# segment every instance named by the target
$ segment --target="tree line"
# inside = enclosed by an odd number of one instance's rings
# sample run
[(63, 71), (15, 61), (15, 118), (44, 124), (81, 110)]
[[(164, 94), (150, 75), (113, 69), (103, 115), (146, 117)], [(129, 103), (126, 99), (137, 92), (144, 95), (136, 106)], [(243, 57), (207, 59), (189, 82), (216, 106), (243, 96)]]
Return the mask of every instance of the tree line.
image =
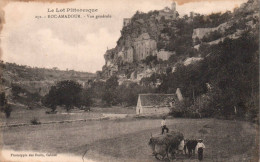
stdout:
[[(257, 120), (259, 101), (259, 96), (258, 92), (259, 88), (258, 72), (259, 64), (258, 45), (259, 41), (256, 35), (246, 31), (240, 38), (232, 40), (228, 38), (218, 44), (205, 48), (201, 48), (198, 52), (205, 56), (204, 59), (199, 62), (186, 66), (182, 64), (177, 64), (174, 73), (169, 68), (165, 74), (154, 74), (150, 77), (141, 79), (140, 84), (132, 83), (119, 85), (118, 79), (115, 75), (109, 78), (106, 82), (100, 81), (94, 82), (90, 88), (84, 89), (76, 82), (68, 81), (63, 81), (52, 87), (50, 91), (44, 98), (45, 105), (52, 108), (58, 105), (64, 105), (68, 111), (72, 106), (92, 106), (98, 99), (106, 106), (118, 105), (129, 106), (135, 106), (137, 102), (138, 94), (143, 93), (175, 93), (177, 88), (180, 88), (185, 99), (183, 103), (178, 105), (182, 108), (178, 115), (183, 116), (189, 112), (198, 112), (201, 116), (208, 117), (222, 117), (228, 119), (234, 117), (251, 120)], [(159, 79), (162, 83), (157, 87), (150, 83), (154, 83)]]

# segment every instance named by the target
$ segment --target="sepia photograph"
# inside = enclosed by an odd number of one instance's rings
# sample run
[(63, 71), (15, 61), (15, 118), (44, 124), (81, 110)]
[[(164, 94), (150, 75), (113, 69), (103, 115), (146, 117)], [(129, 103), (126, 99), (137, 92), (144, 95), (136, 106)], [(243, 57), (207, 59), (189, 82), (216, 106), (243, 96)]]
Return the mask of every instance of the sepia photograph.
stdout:
[(259, 0), (94, 0), (0, 0), (0, 162), (175, 162), (259, 162), (259, 48)]

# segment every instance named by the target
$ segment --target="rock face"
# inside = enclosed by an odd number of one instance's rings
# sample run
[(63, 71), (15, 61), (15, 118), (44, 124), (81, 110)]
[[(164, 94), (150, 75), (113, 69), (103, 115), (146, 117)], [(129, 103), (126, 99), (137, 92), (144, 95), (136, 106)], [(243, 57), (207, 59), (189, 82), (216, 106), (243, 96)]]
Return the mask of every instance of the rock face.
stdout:
[(174, 55), (176, 53), (172, 52), (163, 50), (160, 50), (157, 54), (157, 59), (160, 60), (166, 61), (167, 60), (171, 57), (170, 56)]
[(155, 40), (150, 38), (149, 34), (147, 33), (143, 33), (138, 37), (133, 39), (133, 41), (129, 40), (126, 40), (126, 42), (125, 46), (119, 47), (117, 47), (113, 49), (107, 50), (105, 55), (104, 56), (106, 61), (106, 65), (104, 66), (110, 66), (117, 61), (125, 63), (132, 63), (135, 61), (139, 62), (139, 61), (143, 60), (148, 56), (157, 54), (157, 44)]
[(231, 19), (228, 21), (217, 26), (218, 27), (208, 28), (197, 28), (193, 30), (193, 33), (192, 38), (195, 46), (194, 47), (195, 49), (199, 49), (200, 45), (201, 44), (197, 42), (201, 42), (206, 43), (210, 45), (217, 44), (221, 41), (223, 41), (225, 38), (236, 39), (240, 37), (244, 30), (246, 30), (250, 28), (256, 28), (256, 26), (259, 22), (259, 4), (258, 0), (249, 0), (248, 2), (241, 5), (240, 8), (235, 9)]
[(201, 39), (206, 36), (210, 33), (216, 31), (223, 32), (228, 28), (231, 26), (231, 25), (226, 22), (227, 23), (220, 24), (219, 26), (212, 28), (198, 28), (193, 30), (193, 33), (192, 38), (194, 39), (199, 38), (197, 39)]
[[(163, 60), (167, 60), (173, 53), (173, 51), (165, 51), (159, 52), (157, 45), (160, 39), (165, 43), (169, 42), (169, 37), (167, 33), (162, 35), (161, 30), (168, 26), (170, 26), (172, 22), (178, 18), (178, 14), (176, 10), (176, 2), (172, 2), (171, 8), (166, 7), (159, 11), (152, 11), (147, 14), (138, 12), (131, 18), (123, 18), (123, 28), (121, 31), (121, 36), (117, 42), (117, 47), (107, 50), (104, 56), (105, 60), (105, 64), (102, 69), (102, 76), (106, 78), (114, 74), (120, 74), (121, 71), (127, 70), (125, 66), (136, 64), (139, 66), (141, 62), (149, 56), (155, 56), (159, 59)], [(166, 19), (169, 24), (166, 24)]]
[[(227, 38), (234, 39), (239, 38), (244, 31), (249, 29), (256, 30), (259, 23), (259, 10), (258, 0), (249, 0), (248, 2), (242, 5), (233, 12), (227, 12), (222, 14), (202, 15), (191, 12), (190, 17), (179, 18), (176, 9), (176, 4), (173, 2), (171, 8), (167, 7), (158, 11), (151, 11), (147, 13), (138, 12), (131, 18), (125, 18), (123, 21), (123, 27), (121, 31), (121, 35), (117, 42), (117, 47), (107, 50), (104, 56), (106, 62), (102, 69), (101, 74), (104, 80), (115, 74), (118, 76), (124, 76), (122, 80), (140, 81), (144, 77), (148, 77), (154, 73), (164, 73), (169, 66), (174, 73), (175, 63), (181, 63), (186, 65), (203, 59), (197, 51), (196, 56), (191, 52), (199, 50), (201, 44), (205, 44), (212, 45), (217, 44)], [(159, 63), (155, 64), (151, 63), (155, 57)], [(172, 56), (172, 59), (168, 59)], [(199, 58), (197, 60), (193, 58)]]
[(134, 44), (134, 52), (135, 50), (134, 57), (136, 61), (139, 61), (144, 60), (147, 56), (152, 55), (156, 55), (157, 53), (157, 44), (155, 40), (151, 39), (148, 33), (144, 33), (139, 36), (139, 37), (135, 39)]

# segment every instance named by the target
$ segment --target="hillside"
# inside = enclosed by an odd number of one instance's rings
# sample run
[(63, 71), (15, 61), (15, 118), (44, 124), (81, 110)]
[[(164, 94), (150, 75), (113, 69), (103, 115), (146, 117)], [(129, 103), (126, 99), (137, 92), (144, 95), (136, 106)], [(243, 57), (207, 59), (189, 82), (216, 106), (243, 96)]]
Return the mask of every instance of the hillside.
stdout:
[(167, 68), (171, 68), (173, 72), (176, 67), (177, 63), (189, 64), (197, 60), (201, 60), (204, 56), (201, 55), (199, 46), (212, 45), (217, 44), (226, 38), (235, 39), (239, 38), (244, 30), (251, 30), (253, 33), (257, 28), (259, 15), (258, 11), (259, 7), (257, 0), (250, 0), (232, 12), (228, 11), (224, 13), (215, 13), (208, 15), (202, 15), (191, 12), (189, 16), (187, 14), (181, 18), (177, 14), (172, 17), (166, 17), (178, 11), (173, 7), (170, 9), (166, 7), (165, 9), (157, 11), (151, 11), (147, 13), (138, 12), (129, 19), (124, 20), (124, 25), (121, 31), (121, 35), (117, 42), (117, 47), (107, 50), (104, 56), (106, 61), (102, 71), (102, 78), (108, 78), (115, 74), (120, 78), (120, 82), (130, 81), (135, 82), (140, 82), (142, 78), (149, 77), (154, 73), (158, 74), (165, 73)]
[(80, 72), (72, 70), (66, 71), (59, 70), (56, 68), (51, 69), (41, 68), (34, 68), (26, 66), (19, 65), (12, 63), (4, 63), (2, 61), (0, 65), (3, 70), (2, 73), (1, 83), (2, 84), (8, 99), (10, 100), (14, 99), (13, 96), (14, 91), (17, 91), (17, 95), (21, 98), (20, 102), (27, 102), (27, 99), (32, 98), (36, 98), (36, 102), (42, 96), (44, 96), (55, 83), (62, 80), (74, 80), (81, 84), (84, 87), (88, 85), (88, 81), (93, 79), (97, 76), (91, 73), (85, 72)]
[[(117, 80), (119, 86), (106, 95), (117, 97), (119, 104), (126, 101), (131, 105), (136, 103), (138, 93), (175, 93), (178, 87), (185, 98), (184, 102), (178, 105), (179, 109), (172, 113), (173, 116), (182, 117), (192, 117), (199, 112), (203, 117), (239, 118), (254, 121), (258, 121), (259, 95), (259, 5), (257, 0), (251, 0), (243, 4), (233, 12), (217, 13), (213, 13), (209, 15), (202, 15), (191, 12), (190, 16), (185, 15), (181, 18), (168, 18), (160, 17), (160, 13), (165, 10), (157, 11), (152, 11), (148, 13), (141, 13), (137, 12), (124, 26), (120, 37), (115, 48), (108, 50), (104, 56), (106, 61), (101, 76), (111, 82), (112, 79), (116, 86)], [(121, 101), (123, 95), (132, 96), (131, 102), (127, 101), (127, 97)]]

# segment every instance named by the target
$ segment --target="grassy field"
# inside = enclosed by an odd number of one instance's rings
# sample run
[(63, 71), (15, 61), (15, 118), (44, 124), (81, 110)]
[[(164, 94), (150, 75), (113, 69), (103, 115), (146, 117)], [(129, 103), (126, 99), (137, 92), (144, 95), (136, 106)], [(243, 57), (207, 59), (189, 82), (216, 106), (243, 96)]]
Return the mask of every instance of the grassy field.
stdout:
[(68, 114), (64, 108), (58, 107), (57, 109), (58, 113), (56, 114), (47, 114), (44, 112), (49, 111), (50, 111), (50, 109), (44, 108), (35, 108), (32, 110), (26, 109), (25, 107), (17, 106), (12, 108), (14, 109), (13, 110), (10, 118), (5, 118), (4, 116), (1, 120), (1, 124), (5, 125), (17, 124), (21, 123), (30, 124), (30, 122), (33, 118), (37, 118), (40, 122), (44, 123), (45, 122), (55, 121), (74, 120), (85, 119), (100, 118), (104, 116), (102, 114), (112, 113), (117, 114), (134, 114), (136, 109), (132, 108), (122, 108), (118, 107), (104, 108), (94, 107), (96, 108), (91, 108), (91, 112), (85, 112), (82, 110), (76, 109), (72, 109)]
[[(148, 141), (150, 137), (150, 133), (157, 134), (160, 132), (160, 120), (156, 119), (134, 119), (107, 120), (54, 124), (30, 126), (12, 127), (8, 127), (2, 128), (4, 149), (23, 150), (31, 150), (43, 152), (62, 153), (68, 153), (81, 156), (86, 152), (84, 158), (96, 161), (156, 161), (152, 154), (151, 150), (148, 145)], [(255, 126), (249, 123), (237, 121), (228, 121), (212, 119), (168, 119), (168, 127), (172, 130), (177, 130), (182, 132), (186, 138), (203, 138), (206, 146), (204, 161), (258, 161), (257, 154), (257, 139)], [(195, 156), (190, 159), (185, 158), (178, 161), (196, 161)]]

